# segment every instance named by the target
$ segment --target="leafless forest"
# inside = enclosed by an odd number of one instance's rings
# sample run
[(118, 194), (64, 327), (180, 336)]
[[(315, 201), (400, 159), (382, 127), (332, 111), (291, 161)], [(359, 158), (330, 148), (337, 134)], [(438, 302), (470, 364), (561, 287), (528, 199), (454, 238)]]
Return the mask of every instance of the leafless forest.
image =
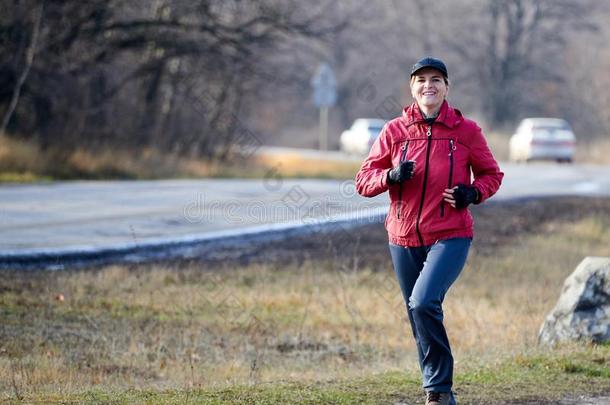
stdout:
[(420, 0), (354, 0), (350, 2), (278, 0), (95, 0), (79, 1), (41, 0), (0, 0), (0, 136), (32, 141), (44, 148), (69, 152), (73, 149), (138, 151), (146, 148), (182, 156), (228, 159), (232, 145), (261, 143), (315, 145), (317, 112), (311, 101), (310, 80), (319, 63), (326, 60), (334, 69), (339, 83), (338, 105), (331, 110), (333, 135), (357, 116), (394, 117), (408, 101), (407, 83), (410, 66), (421, 56), (431, 54), (446, 60), (449, 68), (452, 102), (487, 128), (510, 131), (518, 119), (525, 116), (560, 116), (569, 119), (580, 138), (600, 138), (610, 133), (610, 27), (610, 0), (460, 0), (431, 2)]

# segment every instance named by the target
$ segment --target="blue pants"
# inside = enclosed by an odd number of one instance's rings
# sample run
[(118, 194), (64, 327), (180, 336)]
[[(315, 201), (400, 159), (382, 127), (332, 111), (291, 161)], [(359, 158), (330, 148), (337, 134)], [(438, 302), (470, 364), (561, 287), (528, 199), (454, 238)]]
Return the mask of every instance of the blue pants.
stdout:
[(423, 247), (406, 247), (390, 244), (390, 251), (395, 271), (407, 308), (408, 315), (416, 343), (420, 365), (423, 377), (423, 386), (426, 391), (443, 392), (451, 392), (453, 373), (453, 358), (443, 322), (442, 302), (448, 289), (458, 277), (464, 266), (471, 243), (471, 238), (457, 238), (442, 240), (432, 245)]

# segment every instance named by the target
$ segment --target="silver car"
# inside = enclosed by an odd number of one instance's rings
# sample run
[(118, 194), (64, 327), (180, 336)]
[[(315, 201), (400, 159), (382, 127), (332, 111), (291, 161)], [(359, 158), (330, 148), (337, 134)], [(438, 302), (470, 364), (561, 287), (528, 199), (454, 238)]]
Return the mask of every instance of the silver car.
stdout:
[(340, 139), (340, 145), (342, 150), (350, 154), (364, 155), (368, 154), (373, 143), (379, 135), (385, 124), (385, 121), (381, 119), (359, 118), (354, 121), (351, 127), (342, 133)]
[(575, 153), (576, 139), (573, 131), (569, 124), (565, 120), (557, 118), (527, 118), (522, 120), (517, 129), (510, 139), (509, 150), (509, 154), (510, 160), (517, 162), (527, 162), (533, 160), (555, 160), (559, 162), (571, 162)]

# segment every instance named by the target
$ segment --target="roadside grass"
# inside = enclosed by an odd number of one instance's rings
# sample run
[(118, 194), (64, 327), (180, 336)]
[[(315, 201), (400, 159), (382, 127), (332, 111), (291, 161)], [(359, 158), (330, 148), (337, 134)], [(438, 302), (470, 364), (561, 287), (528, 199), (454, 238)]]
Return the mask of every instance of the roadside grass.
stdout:
[(610, 165), (610, 135), (606, 135), (605, 137), (582, 142), (578, 143), (575, 159), (577, 163), (597, 164)]
[[(405, 317), (404, 305), (390, 265), (383, 226), (376, 225), (353, 231), (356, 242), (340, 249), (333, 245), (338, 235), (314, 235), (308, 244), (298, 240), (303, 256), (286, 256), (270, 261), (266, 248), (251, 262), (175, 263), (134, 266), (109, 266), (104, 268), (61, 272), (5, 272), (0, 280), (0, 400), (139, 403), (348, 404), (389, 404), (400, 400), (412, 404), (423, 403), (414, 345)], [(581, 343), (549, 348), (537, 346), (537, 332), (547, 312), (555, 305), (564, 280), (585, 255), (610, 255), (610, 199), (554, 199), (511, 204), (490, 204), (476, 207), (477, 235), (466, 269), (445, 300), (445, 320), (455, 355), (457, 392), (462, 403), (551, 403), (562, 397), (583, 393), (590, 395), (610, 391), (610, 346)]]
[[(56, 150), (44, 151), (34, 143), (16, 140), (4, 137), (0, 141), (0, 183), (21, 183), (43, 181), (85, 179), (99, 180), (106, 179), (153, 179), (176, 178), (308, 178), (351, 179), (360, 167), (360, 161), (343, 161), (320, 158), (310, 158), (287, 152), (283, 154), (261, 154), (226, 162), (209, 161), (198, 159), (190, 159), (149, 149), (135, 153), (109, 150), (94, 153), (83, 150), (68, 153)], [(603, 138), (587, 142), (579, 142), (575, 159), (576, 163), (599, 164), (610, 164), (610, 140)], [(501, 161), (508, 161), (508, 135), (497, 132), (491, 132), (485, 136), (496, 158)]]
[(496, 160), (506, 162), (509, 158), (509, 142), (510, 134), (508, 134), (503, 132), (491, 131), (484, 134), (488, 144)]
[(292, 154), (274, 156), (256, 155), (224, 162), (185, 158), (149, 149), (135, 153), (109, 150), (93, 153), (82, 149), (69, 153), (55, 150), (43, 151), (35, 143), (16, 140), (3, 137), (0, 141), (0, 183), (14, 183), (59, 180), (86, 179), (96, 180), (109, 179), (151, 179), (174, 178), (263, 178), (267, 177), (296, 178), (308, 177), (342, 179), (352, 178), (359, 167), (359, 162), (339, 161), (328, 159), (311, 159)]
[(277, 155), (261, 155), (257, 157), (256, 162), (269, 170), (277, 170), (280, 175), (288, 177), (305, 178), (339, 178), (352, 179), (359, 168), (364, 156), (359, 158), (355, 157), (353, 161), (336, 161), (331, 158), (327, 159), (321, 158), (312, 158), (301, 156), (296, 153), (288, 153)]

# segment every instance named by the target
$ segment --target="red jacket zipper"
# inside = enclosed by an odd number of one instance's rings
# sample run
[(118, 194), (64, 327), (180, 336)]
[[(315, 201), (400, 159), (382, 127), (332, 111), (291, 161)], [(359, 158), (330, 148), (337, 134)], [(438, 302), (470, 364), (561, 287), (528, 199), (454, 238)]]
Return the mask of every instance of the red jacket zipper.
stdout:
[[(402, 203), (402, 181), (399, 185), (399, 196), (397, 204), (397, 218), (400, 219), (400, 211)], [(402, 151), (401, 156), (399, 160), (399, 164), (401, 164), (404, 160), (407, 153), (408, 145), (409, 141), (406, 141), (402, 148), (401, 147)]]
[[(450, 166), (449, 167), (449, 173), (448, 184), (447, 188), (449, 189), (452, 187), (453, 167), (454, 158), (453, 157), (453, 151), (455, 150), (454, 141), (452, 138), (449, 142), (450, 142), (449, 159)], [(440, 216), (444, 218), (444, 209), (445, 203), (443, 199), (441, 202), (440, 212)]]
[(432, 130), (432, 124), (430, 124), (427, 133), (427, 147), (425, 167), (424, 174), (424, 179), (422, 188), (422, 192), (419, 210), (418, 212), (416, 224), (416, 230), (421, 246), (424, 246), (424, 242), (423, 237), (420, 230), (420, 222), (423, 209), (427, 183), (429, 168), (429, 162), (431, 146)]

